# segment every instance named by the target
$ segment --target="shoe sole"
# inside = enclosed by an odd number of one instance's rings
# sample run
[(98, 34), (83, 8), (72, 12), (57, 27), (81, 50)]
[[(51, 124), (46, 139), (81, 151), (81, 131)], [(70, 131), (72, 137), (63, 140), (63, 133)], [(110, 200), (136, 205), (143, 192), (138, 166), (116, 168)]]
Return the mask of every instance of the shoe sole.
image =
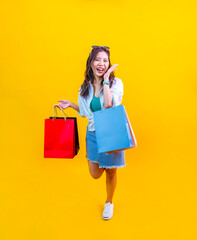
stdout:
[(104, 220), (108, 220), (111, 219), (113, 215), (109, 217), (104, 217), (102, 216), (103, 221)]

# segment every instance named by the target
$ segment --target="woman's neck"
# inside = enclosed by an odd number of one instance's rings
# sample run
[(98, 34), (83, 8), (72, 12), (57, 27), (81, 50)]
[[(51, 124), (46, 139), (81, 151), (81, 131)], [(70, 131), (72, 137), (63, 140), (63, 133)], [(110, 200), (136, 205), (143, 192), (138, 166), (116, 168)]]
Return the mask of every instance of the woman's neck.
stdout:
[(102, 78), (95, 78), (93, 82), (95, 86), (96, 85), (101, 85), (102, 81)]

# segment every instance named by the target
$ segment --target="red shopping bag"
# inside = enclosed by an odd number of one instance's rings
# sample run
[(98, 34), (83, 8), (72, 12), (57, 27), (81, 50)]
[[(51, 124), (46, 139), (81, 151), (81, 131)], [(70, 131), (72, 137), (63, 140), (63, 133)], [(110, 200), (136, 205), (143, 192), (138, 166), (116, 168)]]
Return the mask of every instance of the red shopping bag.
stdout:
[[(74, 156), (78, 154), (79, 148), (79, 143), (78, 134), (77, 123), (77, 119), (73, 117), (66, 117), (64, 112), (63, 109), (61, 109), (64, 115), (64, 117), (49, 117), (49, 119), (45, 119), (44, 145), (44, 158), (74, 158)], [(55, 114), (55, 109), (56, 109), (54, 105), (54, 116)]]

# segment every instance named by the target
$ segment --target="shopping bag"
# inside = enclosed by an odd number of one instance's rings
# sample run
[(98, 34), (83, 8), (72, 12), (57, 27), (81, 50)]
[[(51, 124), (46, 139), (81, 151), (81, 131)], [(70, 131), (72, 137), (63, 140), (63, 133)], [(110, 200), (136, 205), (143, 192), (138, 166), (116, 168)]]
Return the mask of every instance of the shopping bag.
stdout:
[(137, 146), (137, 142), (132, 128), (127, 114), (124, 106), (123, 105), (119, 105), (114, 107), (101, 110), (93, 113), (94, 117), (94, 121), (96, 138), (97, 142), (98, 152), (101, 153), (105, 152), (109, 154), (115, 152), (121, 151), (126, 149), (133, 148)]
[(59, 117), (55, 117), (55, 112), (57, 116), (57, 112), (56, 110), (57, 106), (54, 105), (54, 115), (53, 117), (49, 117), (49, 119), (45, 119), (44, 146), (44, 158), (74, 158), (74, 156), (78, 154), (79, 148), (79, 140), (78, 136), (77, 119), (74, 117), (67, 117), (62, 108), (61, 107), (62, 114), (63, 112), (64, 117)]

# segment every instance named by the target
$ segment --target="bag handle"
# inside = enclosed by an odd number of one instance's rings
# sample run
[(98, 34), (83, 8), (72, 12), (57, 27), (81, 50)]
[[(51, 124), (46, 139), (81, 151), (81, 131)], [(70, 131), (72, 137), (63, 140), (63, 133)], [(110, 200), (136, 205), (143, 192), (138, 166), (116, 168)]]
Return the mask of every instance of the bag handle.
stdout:
[[(54, 105), (54, 109), (53, 118), (53, 122), (56, 117), (54, 116), (56, 115), (57, 117), (57, 111), (56, 107), (58, 106)], [(59, 106), (61, 111), (62, 111), (62, 112), (64, 116), (65, 122), (68, 116), (64, 113), (64, 112), (61, 106)]]

